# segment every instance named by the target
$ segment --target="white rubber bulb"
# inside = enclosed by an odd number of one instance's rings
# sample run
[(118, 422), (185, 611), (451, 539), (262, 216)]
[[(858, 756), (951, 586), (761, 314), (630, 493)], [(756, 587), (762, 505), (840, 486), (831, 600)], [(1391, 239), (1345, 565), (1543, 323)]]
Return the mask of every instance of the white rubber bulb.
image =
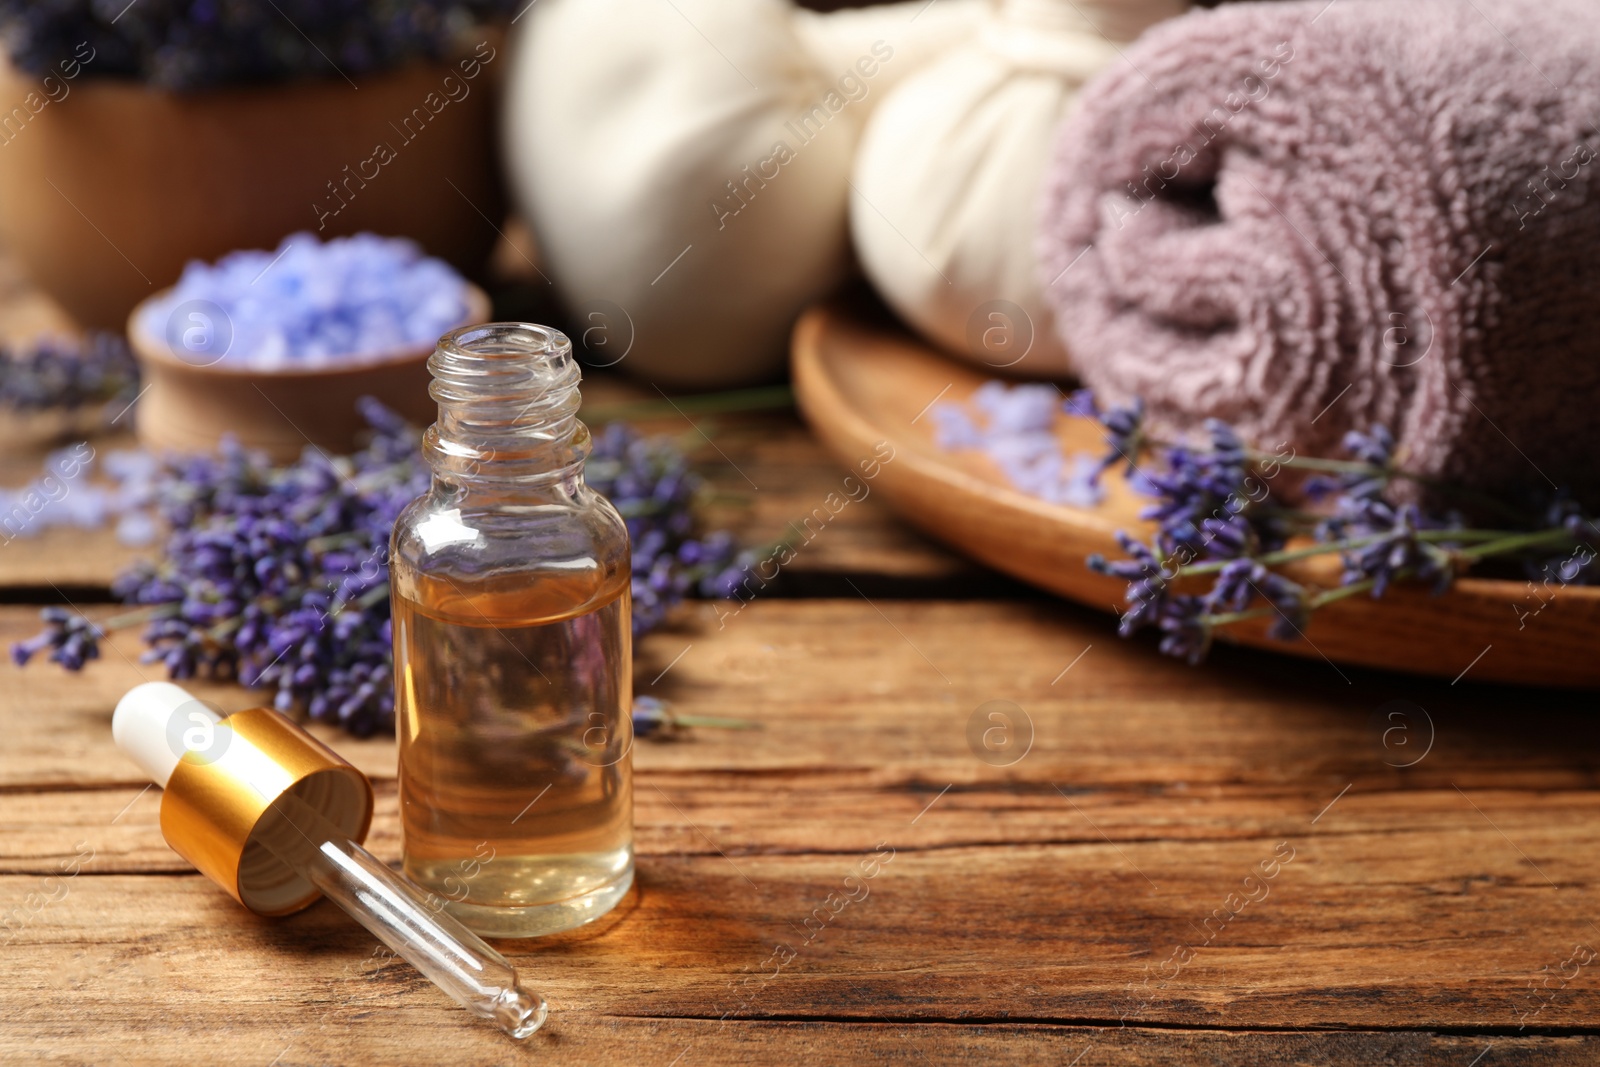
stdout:
[(158, 786), (165, 787), (173, 771), (188, 748), (207, 748), (222, 714), (181, 687), (168, 682), (148, 682), (134, 687), (123, 696), (116, 706), (112, 725), (114, 741)]

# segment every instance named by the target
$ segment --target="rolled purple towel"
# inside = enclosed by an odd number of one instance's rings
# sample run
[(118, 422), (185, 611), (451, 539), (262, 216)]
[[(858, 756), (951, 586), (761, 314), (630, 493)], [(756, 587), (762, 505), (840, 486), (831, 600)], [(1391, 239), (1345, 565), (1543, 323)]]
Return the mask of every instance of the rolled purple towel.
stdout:
[(1155, 420), (1171, 431), (1216, 415), (1263, 443), (1288, 442), (1302, 454), (1334, 452), (1343, 431), (1383, 422), (1397, 433), (1408, 467), (1489, 487), (1560, 482), (1593, 492), (1600, 484), (1593, 448), (1600, 435), (1600, 10), (1593, 0), (1312, 0), (1238, 5), (1193, 14), (1154, 27), (1088, 89), (1062, 129), (1042, 208), (1041, 271), (1061, 335), (1082, 378), (1109, 402), (1144, 397)]

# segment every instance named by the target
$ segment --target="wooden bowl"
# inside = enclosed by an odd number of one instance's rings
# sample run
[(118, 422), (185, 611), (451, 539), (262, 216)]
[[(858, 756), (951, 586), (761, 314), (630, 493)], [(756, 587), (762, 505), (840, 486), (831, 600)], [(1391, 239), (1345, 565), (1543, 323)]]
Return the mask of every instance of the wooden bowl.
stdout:
[[(289, 233), (309, 229), (323, 239), (362, 231), (410, 238), (471, 276), (482, 270), (505, 205), (494, 148), (495, 111), (491, 78), (507, 60), (504, 49), (469, 82), (454, 65), (418, 64), (393, 72), (359, 77), (359, 91), (342, 78), (180, 95), (117, 79), (95, 78), (91, 62), (60, 101), (48, 103), (16, 132), (0, 132), (0, 238), (30, 278), (84, 327), (119, 329), (136, 302), (176, 281), (189, 259), (212, 260), (236, 248), (274, 248)], [(468, 88), (416, 131), (396, 128), (451, 76)], [(22, 76), (0, 61), (0, 101), (39, 97), (37, 80)], [(378, 145), (390, 145), (395, 157), (380, 165), (370, 162)]]
[[(136, 432), (142, 444), (151, 449), (187, 452), (213, 451), (226, 434), (282, 463), (296, 459), (309, 444), (334, 455), (352, 452), (366, 424), (355, 407), (360, 396), (371, 396), (420, 426), (432, 421), (437, 407), (428, 392), (430, 376), (425, 365), (435, 346), (432, 342), (399, 351), (375, 354), (353, 365), (314, 369), (266, 370), (222, 362), (201, 366), (176, 354), (165, 338), (150, 331), (142, 320), (145, 307), (166, 295), (162, 292), (139, 304), (129, 316), (127, 327), (131, 348), (140, 365), (144, 389), (136, 405)], [(491, 304), (483, 290), (467, 285), (468, 312), (457, 327), (489, 321)]]
[[(980, 370), (943, 355), (895, 324), (841, 302), (806, 311), (796, 326), (791, 351), (798, 406), (824, 445), (855, 474), (863, 461), (881, 460), (880, 442), (893, 449), (894, 459), (880, 463), (871, 489), (927, 534), (996, 569), (1102, 611), (1123, 611), (1124, 583), (1089, 571), (1088, 555), (1124, 556), (1113, 535), (1120, 529), (1147, 536), (1150, 528), (1137, 514), (1150, 500), (1136, 493), (1116, 474), (1108, 472), (1106, 499), (1095, 509), (1045, 503), (1012, 488), (998, 468), (979, 451), (944, 451), (934, 441), (933, 420), (925, 413), (933, 401), (965, 401), (987, 378)], [(1220, 630), (1218, 638), (1328, 662), (1330, 681), (1339, 686), (1350, 680), (1337, 664), (1351, 664), (1460, 679), (1574, 687), (1600, 687), (1600, 587), (1534, 588), (1527, 582), (1465, 577), (1439, 597), (1408, 583), (1393, 588), (1380, 600), (1357, 595), (1317, 609), (1301, 639), (1285, 642), (1268, 637), (1265, 619)], [(1056, 433), (1069, 453), (1104, 451), (1099, 423), (1061, 414)], [(1337, 585), (1337, 563), (1328, 556), (1283, 569), (1297, 580), (1325, 588)]]

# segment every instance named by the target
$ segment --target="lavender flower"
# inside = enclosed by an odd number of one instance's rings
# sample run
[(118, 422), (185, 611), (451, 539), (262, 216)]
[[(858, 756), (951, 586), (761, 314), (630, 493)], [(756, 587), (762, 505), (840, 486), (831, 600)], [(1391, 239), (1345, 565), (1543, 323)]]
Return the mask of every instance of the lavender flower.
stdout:
[(0, 407), (21, 411), (57, 410), (72, 411), (95, 404), (108, 404), (113, 401), (130, 402), (138, 391), (138, 368), (127, 345), (120, 335), (99, 331), (79, 340), (49, 337), (24, 346), (8, 346), (0, 351)]
[[(261, 455), (226, 442), (218, 454), (169, 460), (145, 488), (160, 519), (171, 531), (160, 559), (138, 563), (114, 582), (113, 593), (134, 609), (117, 622), (145, 622), (146, 662), (161, 662), (173, 678), (234, 677), (247, 686), (272, 690), (277, 709), (304, 708), (314, 720), (332, 722), (361, 737), (392, 728), (394, 711), (387, 549), (395, 518), (429, 484), (430, 472), (420, 453), (417, 430), (369, 399), (361, 407), (373, 431), (371, 442), (354, 456), (331, 459), (312, 449), (288, 467), (274, 467)], [(659, 625), (672, 605), (691, 593), (706, 594), (737, 554), (727, 534), (695, 538), (694, 506), (701, 487), (679, 450), (616, 423), (598, 434), (587, 472), (594, 488), (610, 497), (625, 517), (634, 546), (635, 634)], [(11, 648), (19, 665), (48, 650), (52, 660), (73, 671), (96, 656), (100, 631), (77, 616), (46, 608), (46, 631)]]
[(0, 25), (13, 65), (27, 73), (42, 77), (76, 55), (86, 76), (134, 77), (166, 89), (188, 91), (226, 85), (274, 82), (297, 78), (335, 78), (394, 68), (414, 59), (442, 57), (454, 34), (481, 16), (519, 10), (516, 0), (373, 0), (357, 3), (316, 0), (281, 0), (263, 5), (225, 0), (149, 0), (0, 0)]
[(1268, 629), (1269, 636), (1282, 640), (1292, 640), (1300, 636), (1309, 621), (1310, 603), (1305, 588), (1255, 560), (1235, 559), (1229, 561), (1218, 573), (1215, 584), (1204, 598), (1206, 612), (1214, 618), (1223, 614), (1244, 613), (1257, 596), (1267, 601), (1275, 615)]
[(1424, 530), (1448, 529), (1447, 523), (1426, 516), (1415, 504), (1394, 506), (1377, 497), (1346, 497), (1341, 499), (1337, 527), (1346, 539), (1362, 545), (1344, 553), (1344, 584), (1372, 579), (1372, 596), (1380, 598), (1393, 581), (1400, 575), (1432, 582), (1436, 592), (1443, 592), (1454, 579), (1454, 564), (1448, 551), (1440, 544), (1420, 541), (1418, 535)]
[(1396, 442), (1392, 432), (1385, 426), (1376, 424), (1365, 434), (1354, 430), (1347, 432), (1343, 440), (1344, 450), (1356, 460), (1373, 467), (1389, 469), (1393, 461)]
[[(1146, 413), (1143, 398), (1136, 398), (1130, 406), (1106, 410), (1099, 415), (1108, 449), (1100, 464), (1101, 471), (1112, 469), (1119, 461), (1125, 462), (1125, 471), (1132, 474), (1137, 468), (1137, 459), (1144, 447), (1144, 421)], [(1096, 410), (1091, 394), (1086, 390), (1080, 390), (1069, 403), (1068, 412), (1079, 410)]]
[[(963, 405), (935, 406), (936, 441), (944, 448), (983, 448), (1015, 486), (1046, 500), (1090, 507), (1099, 498), (1074, 495), (1073, 485), (1098, 489), (1099, 474), (1123, 463), (1131, 487), (1156, 498), (1140, 515), (1156, 525), (1149, 544), (1118, 532), (1125, 559), (1088, 558), (1089, 568), (1127, 582), (1119, 632), (1125, 637), (1147, 626), (1160, 630), (1162, 651), (1194, 661), (1204, 658), (1216, 629), (1249, 619), (1266, 619), (1270, 636), (1287, 641), (1301, 638), (1315, 608), (1359, 591), (1381, 598), (1397, 580), (1425, 581), (1442, 593), (1462, 570), (1484, 559), (1520, 558), (1531, 577), (1560, 582), (1587, 581), (1600, 571), (1600, 525), (1563, 497), (1540, 507), (1546, 524), (1519, 522), (1510, 530), (1473, 530), (1458, 512), (1434, 514), (1413, 503), (1395, 503), (1385, 495), (1397, 480), (1416, 478), (1399, 466), (1394, 435), (1383, 425), (1345, 435), (1346, 460), (1307, 459), (1254, 451), (1228, 423), (1207, 419), (1202, 441), (1161, 442), (1149, 435), (1143, 401), (1105, 410), (1089, 390), (1077, 390), (1059, 406), (1068, 416), (1096, 418), (1103, 427), (1108, 451), (1097, 462), (1085, 456), (1070, 476), (1043, 403), (1046, 387), (989, 382), (975, 393), (972, 406), (988, 417), (983, 427)], [(1344, 565), (1337, 589), (1312, 590), (1273, 569), (1279, 564), (1322, 553), (1339, 553)], [(1297, 506), (1287, 485), (1274, 497), (1269, 484), (1283, 466), (1317, 471), (1300, 490), (1318, 509)], [(1176, 579), (1208, 576), (1213, 584), (1204, 593), (1174, 592)], [(1531, 514), (1501, 501), (1475, 501), (1514, 518)], [(1471, 498), (1464, 490), (1431, 482), (1428, 489)]]
[(1090, 418), (1099, 421), (1102, 416), (1092, 389), (1081, 388), (1068, 395), (1063, 404), (1063, 409), (1067, 414), (1075, 417)]
[(635, 736), (644, 739), (654, 734), (669, 722), (669, 715), (664, 702), (657, 698), (646, 696), (635, 697), (632, 713), (632, 723)]
[(1340, 496), (1349, 501), (1377, 499), (1395, 478), (1394, 458), (1395, 440), (1391, 432), (1383, 425), (1376, 425), (1368, 433), (1351, 430), (1343, 437), (1343, 448), (1357, 463), (1365, 466), (1331, 474), (1319, 474), (1307, 479), (1303, 490), (1311, 500), (1322, 500)]
[(69, 670), (80, 670), (87, 661), (99, 658), (98, 639), (104, 635), (96, 626), (80, 614), (55, 606), (42, 609), (41, 616), (46, 626), (44, 631), (32, 638), (14, 644), (11, 649), (12, 661), (19, 666), (26, 664), (31, 657), (48, 650), (50, 660)]
[(1125, 602), (1131, 607), (1120, 617), (1119, 633), (1126, 638), (1145, 625), (1158, 625), (1168, 611), (1170, 598), (1169, 584), (1173, 574), (1165, 569), (1150, 548), (1121, 530), (1115, 536), (1128, 557), (1124, 560), (1109, 560), (1098, 554), (1090, 555), (1086, 561), (1090, 570), (1126, 581)]
[(624, 424), (612, 423), (596, 435), (585, 478), (594, 489), (611, 500), (625, 519), (633, 546), (633, 625), (636, 636), (658, 626), (672, 607), (691, 594), (716, 597), (730, 596), (738, 578), (730, 585), (726, 579), (738, 553), (732, 537), (722, 532), (699, 539), (693, 537), (693, 507), (703, 488), (703, 481), (689, 470), (684, 454), (664, 440), (645, 438)]
[(1157, 503), (1141, 511), (1141, 517), (1158, 523), (1153, 543), (1155, 554), (1172, 565), (1183, 566), (1198, 560), (1228, 560), (1280, 547), (1288, 533), (1272, 508), (1263, 507), (1265, 480), (1255, 476), (1243, 444), (1231, 428), (1215, 419), (1205, 424), (1210, 440), (1210, 448), (1171, 447), (1156, 461), (1147, 460), (1132, 483), (1142, 491), (1157, 497)]
[(1209, 650), (1213, 631), (1211, 621), (1205, 613), (1203, 598), (1191, 595), (1170, 596), (1157, 622), (1162, 634), (1158, 648), (1165, 654), (1184, 659), (1192, 665), (1200, 662)]
[[(1119, 631), (1124, 637), (1148, 625), (1161, 630), (1160, 650), (1195, 662), (1204, 657), (1215, 629), (1248, 619), (1267, 619), (1269, 636), (1286, 641), (1301, 638), (1315, 608), (1359, 591), (1381, 598), (1396, 580), (1423, 581), (1444, 592), (1463, 569), (1485, 559), (1520, 556), (1530, 570), (1565, 583), (1591, 578), (1600, 540), (1600, 525), (1561, 493), (1516, 530), (1476, 530), (1458, 513), (1431, 514), (1415, 503), (1395, 503), (1384, 496), (1394, 481), (1413, 477), (1397, 465), (1394, 437), (1384, 426), (1345, 435), (1350, 461), (1304, 460), (1299, 465), (1323, 472), (1306, 483), (1304, 493), (1323, 507), (1317, 512), (1266, 500), (1264, 468), (1296, 465), (1297, 459), (1254, 453), (1226, 423), (1209, 420), (1206, 445), (1165, 444), (1129, 480), (1157, 500), (1140, 514), (1158, 525), (1150, 545), (1118, 532), (1127, 559), (1088, 558), (1089, 568), (1128, 582)], [(1137, 458), (1128, 448), (1144, 441), (1139, 406), (1103, 413), (1090, 395), (1080, 392), (1067, 402), (1069, 413), (1100, 417), (1113, 448), (1103, 465)], [(1338, 553), (1344, 564), (1338, 588), (1314, 592), (1273, 569), (1276, 564), (1323, 553)], [(1204, 594), (1174, 593), (1174, 580), (1210, 576), (1213, 584)], [(1506, 502), (1488, 501), (1499, 513), (1520, 514)], [(1311, 542), (1288, 548), (1291, 535)], [(1545, 554), (1553, 547), (1565, 554), (1552, 558)]]

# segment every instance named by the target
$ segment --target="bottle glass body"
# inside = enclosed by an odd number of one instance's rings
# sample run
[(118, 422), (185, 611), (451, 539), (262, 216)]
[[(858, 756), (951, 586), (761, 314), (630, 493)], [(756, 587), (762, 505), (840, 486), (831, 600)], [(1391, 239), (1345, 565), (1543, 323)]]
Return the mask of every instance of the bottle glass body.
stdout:
[(471, 929), (487, 936), (534, 936), (579, 926), (612, 908), (632, 884), (630, 559), (627, 527), (612, 506), (583, 483), (589, 435), (575, 417), (577, 372), (564, 336), (541, 327), (500, 323), (447, 334), (430, 363), (441, 414), (423, 444), (435, 471), (431, 490), (407, 507), (396, 523), (391, 558), (400, 798), (406, 875), (447, 902), (444, 907)]

